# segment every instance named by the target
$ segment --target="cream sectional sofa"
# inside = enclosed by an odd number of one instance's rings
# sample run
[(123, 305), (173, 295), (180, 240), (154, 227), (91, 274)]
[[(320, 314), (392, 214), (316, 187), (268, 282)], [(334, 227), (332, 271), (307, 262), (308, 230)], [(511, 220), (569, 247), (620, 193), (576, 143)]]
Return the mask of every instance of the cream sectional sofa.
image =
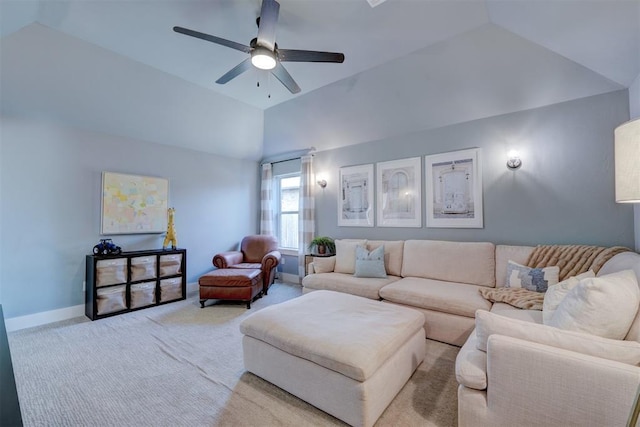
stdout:
[[(640, 391), (640, 310), (636, 315), (624, 339), (612, 339), (581, 332), (568, 331), (543, 324), (543, 311), (518, 309), (502, 303), (495, 303), (489, 312), (478, 312), (476, 321), (478, 326), (470, 335), (458, 354), (456, 362), (456, 377), (459, 383), (458, 396), (458, 426), (624, 426), (630, 420), (635, 401)], [(640, 283), (640, 255), (634, 252), (616, 254), (598, 270), (597, 277), (605, 281), (607, 275), (633, 270)], [(603, 314), (602, 320), (606, 325), (623, 315), (615, 309)], [(522, 255), (528, 255), (528, 250), (521, 250)]]
[[(519, 309), (503, 303), (490, 303), (480, 296), (478, 290), (484, 287), (505, 286), (508, 260), (524, 265), (535, 247), (529, 246), (496, 245), (485, 242), (452, 242), (423, 240), (389, 241), (348, 240), (337, 243), (337, 256), (314, 260), (309, 271), (313, 273), (303, 278), (303, 292), (310, 292), (319, 289), (331, 289), (411, 307), (424, 313), (426, 334), (429, 338), (461, 346), (456, 362), (456, 377), (459, 383), (458, 396), (458, 426), (585, 426), (626, 425), (640, 390), (640, 311), (636, 315), (624, 340), (598, 337), (589, 333), (569, 331), (543, 325), (543, 311)], [(351, 251), (357, 243), (373, 250), (384, 243), (386, 278), (363, 278), (354, 276), (354, 261)], [(640, 282), (640, 255), (632, 251), (615, 255), (604, 264), (597, 274), (599, 278), (614, 273), (634, 270), (636, 282)]]

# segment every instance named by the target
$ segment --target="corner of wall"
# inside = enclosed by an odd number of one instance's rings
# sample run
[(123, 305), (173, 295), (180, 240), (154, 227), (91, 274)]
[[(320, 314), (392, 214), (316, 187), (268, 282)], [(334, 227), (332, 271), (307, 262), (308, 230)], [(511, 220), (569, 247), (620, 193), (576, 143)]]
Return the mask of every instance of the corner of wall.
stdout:
[[(629, 103), (630, 119), (640, 118), (640, 73), (629, 87)], [(635, 247), (636, 252), (640, 252), (640, 204), (636, 204), (634, 207), (634, 225)]]

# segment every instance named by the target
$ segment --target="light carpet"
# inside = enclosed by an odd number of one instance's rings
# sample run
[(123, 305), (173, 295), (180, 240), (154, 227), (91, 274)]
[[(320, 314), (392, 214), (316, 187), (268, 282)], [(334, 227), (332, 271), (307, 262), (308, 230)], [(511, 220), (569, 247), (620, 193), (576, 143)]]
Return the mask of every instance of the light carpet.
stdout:
[[(185, 300), (92, 322), (85, 317), (10, 333), (9, 339), (24, 426), (340, 426), (344, 423), (256, 376), (244, 370), (239, 323), (253, 312), (301, 295), (301, 286), (276, 282), (266, 296), (253, 303), (249, 311), (244, 304), (220, 303), (201, 309), (195, 294)], [(457, 422), (457, 385), (453, 368), (458, 347), (427, 340), (427, 357), (378, 421), (376, 426), (455, 426)]]

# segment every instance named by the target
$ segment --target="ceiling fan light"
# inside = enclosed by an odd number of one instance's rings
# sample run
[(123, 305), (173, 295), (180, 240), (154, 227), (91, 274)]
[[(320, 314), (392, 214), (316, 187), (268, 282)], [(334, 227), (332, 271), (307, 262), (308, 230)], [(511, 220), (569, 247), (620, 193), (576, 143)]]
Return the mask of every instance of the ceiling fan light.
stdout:
[(251, 61), (254, 66), (260, 69), (266, 70), (270, 70), (276, 67), (276, 63), (275, 54), (271, 51), (263, 47), (257, 47), (252, 51), (251, 56)]

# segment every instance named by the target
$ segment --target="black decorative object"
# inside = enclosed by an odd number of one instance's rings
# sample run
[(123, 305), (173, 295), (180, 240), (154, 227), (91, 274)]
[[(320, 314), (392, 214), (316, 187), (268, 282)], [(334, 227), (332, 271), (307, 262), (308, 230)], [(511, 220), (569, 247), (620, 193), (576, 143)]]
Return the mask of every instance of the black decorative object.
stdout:
[(111, 239), (101, 239), (99, 243), (93, 247), (93, 254), (98, 255), (120, 255), (122, 251), (121, 247), (114, 244)]

